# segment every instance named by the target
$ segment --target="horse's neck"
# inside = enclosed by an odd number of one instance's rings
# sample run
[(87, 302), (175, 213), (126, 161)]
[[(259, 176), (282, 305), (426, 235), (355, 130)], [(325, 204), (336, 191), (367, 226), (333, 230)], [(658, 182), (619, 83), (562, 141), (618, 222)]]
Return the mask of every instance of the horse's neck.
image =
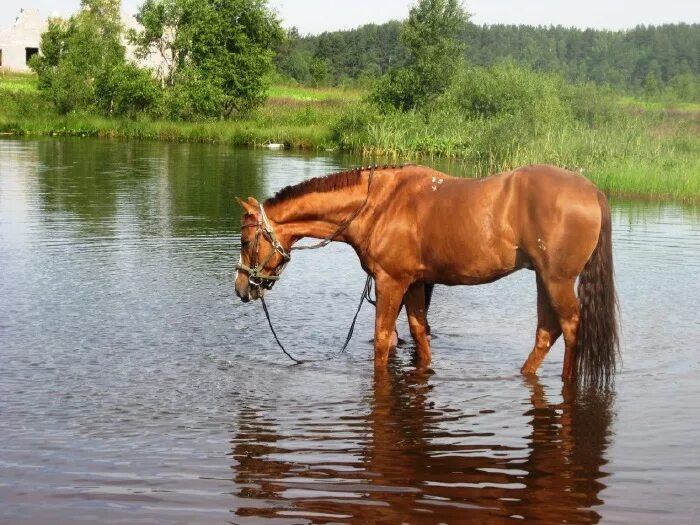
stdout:
[[(337, 232), (338, 228), (362, 206), (366, 197), (366, 185), (359, 185), (328, 193), (313, 193), (294, 198), (275, 205), (267, 212), (269, 217), (276, 223), (279, 230), (282, 235), (295, 239), (306, 237), (322, 239), (327, 238)], [(346, 242), (352, 242), (350, 231), (358, 228), (347, 228), (338, 234), (335, 240)]]

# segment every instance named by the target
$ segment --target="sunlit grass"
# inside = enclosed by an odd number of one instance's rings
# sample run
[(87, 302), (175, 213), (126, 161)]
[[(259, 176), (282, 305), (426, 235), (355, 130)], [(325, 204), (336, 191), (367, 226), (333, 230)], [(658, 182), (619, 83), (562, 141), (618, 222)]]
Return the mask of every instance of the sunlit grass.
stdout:
[(0, 94), (4, 93), (24, 93), (37, 92), (37, 77), (33, 74), (24, 74), (5, 72), (4, 73), (0, 67)]
[(631, 109), (647, 111), (664, 111), (690, 113), (695, 115), (700, 119), (700, 102), (686, 102), (671, 100), (645, 100), (629, 96), (624, 96), (619, 99), (621, 106)]
[(366, 96), (366, 92), (358, 89), (342, 88), (316, 88), (299, 86), (277, 85), (272, 85), (268, 91), (268, 95), (273, 102), (276, 99), (286, 99), (305, 102), (335, 101), (340, 102), (356, 101)]

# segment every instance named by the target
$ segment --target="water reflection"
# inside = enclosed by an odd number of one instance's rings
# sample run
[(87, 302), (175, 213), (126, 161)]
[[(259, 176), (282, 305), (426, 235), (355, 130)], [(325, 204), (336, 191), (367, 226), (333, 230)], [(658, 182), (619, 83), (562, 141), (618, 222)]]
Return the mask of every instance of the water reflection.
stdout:
[(236, 508), (234, 523), (326, 523), (501, 523), (509, 517), (531, 520), (541, 523), (596, 523), (601, 519), (595, 507), (602, 504), (605, 457), (610, 430), (612, 394), (578, 390), (572, 386), (562, 388), (561, 401), (552, 402), (544, 385), (534, 378), (525, 384), (528, 434), (519, 439), (501, 440), (494, 432), (480, 430), (480, 414), (467, 415), (449, 405), (436, 408), (440, 385), (430, 373), (403, 366), (394, 358), (387, 371), (375, 374), (365, 416), (334, 418), (333, 405), (320, 410), (326, 414), (326, 423), (314, 417), (296, 423), (297, 432), (283, 432), (284, 422), (274, 419), (274, 411), (243, 401), (232, 442), (234, 481), (243, 504)]
[(236, 231), (240, 215), (232, 197), (236, 195), (261, 195), (265, 184), (264, 157), (260, 152), (239, 152), (233, 155), (230, 147), (213, 145), (205, 148), (190, 144), (128, 143), (117, 141), (92, 141), (89, 147), (80, 138), (57, 141), (45, 140), (17, 144), (36, 160), (38, 191), (46, 211), (72, 214), (88, 228), (108, 227), (127, 214), (135, 216), (142, 228), (178, 235), (216, 231)]

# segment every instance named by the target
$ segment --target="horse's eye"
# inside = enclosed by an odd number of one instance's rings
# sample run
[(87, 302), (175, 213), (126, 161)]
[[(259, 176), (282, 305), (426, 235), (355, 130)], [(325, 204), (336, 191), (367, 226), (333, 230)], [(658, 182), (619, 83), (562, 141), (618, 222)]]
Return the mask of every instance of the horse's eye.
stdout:
[(250, 241), (248, 240), (242, 240), (241, 243), (241, 248), (243, 249), (247, 247), (250, 243)]

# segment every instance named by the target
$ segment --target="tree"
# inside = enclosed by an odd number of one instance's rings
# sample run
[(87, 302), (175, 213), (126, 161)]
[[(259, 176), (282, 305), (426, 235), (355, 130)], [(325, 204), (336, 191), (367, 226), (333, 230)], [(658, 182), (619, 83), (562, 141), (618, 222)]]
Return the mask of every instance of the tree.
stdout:
[(323, 86), (327, 84), (329, 74), (328, 69), (328, 64), (326, 60), (318, 58), (314, 58), (311, 63), (309, 68), (309, 72), (312, 80), (315, 87), (319, 87)]
[(146, 0), (136, 17), (145, 29), (132, 37), (142, 56), (155, 52), (167, 61), (167, 69), (159, 73), (166, 90), (170, 114), (182, 118), (207, 117), (226, 117), (234, 113), (245, 113), (264, 102), (273, 66), (273, 47), (285, 37), (277, 18), (268, 8), (266, 0)]
[(468, 15), (458, 0), (419, 0), (410, 10), (408, 20), (401, 29), (400, 37), (410, 54), (409, 63), (406, 67), (389, 72), (378, 85), (374, 95), (376, 101), (404, 110), (423, 107), (447, 90), (452, 83), (463, 59), (464, 47), (459, 37), (468, 19)]
[(95, 81), (116, 66), (125, 63), (125, 50), (120, 41), (121, 27), (119, 13), (121, 0), (82, 0), (80, 12), (68, 20), (50, 19), (48, 30), (41, 37), (41, 54), (34, 57), (30, 65), (38, 73), (40, 89), (45, 92), (56, 108), (61, 113), (92, 107), (96, 101)]

